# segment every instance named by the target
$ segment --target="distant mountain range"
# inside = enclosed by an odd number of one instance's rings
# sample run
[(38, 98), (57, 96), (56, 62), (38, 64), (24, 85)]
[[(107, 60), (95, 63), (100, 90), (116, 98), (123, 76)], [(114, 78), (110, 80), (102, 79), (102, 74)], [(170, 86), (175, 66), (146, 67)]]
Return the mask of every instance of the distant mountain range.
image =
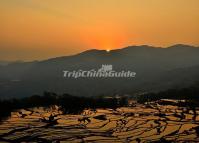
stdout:
[(10, 62), (8, 61), (0, 61), (0, 66), (8, 65)]
[[(199, 80), (199, 47), (195, 47), (187, 45), (178, 44), (167, 48), (158, 48), (145, 45), (141, 46), (131, 46), (121, 49), (113, 50), (109, 52), (102, 50), (90, 50), (71, 56), (59, 57), (42, 61), (12, 63), (0, 66), (0, 97), (3, 98), (30, 96), (34, 94), (41, 94), (45, 91), (50, 91), (58, 93), (69, 93), (74, 95), (83, 96), (109, 95), (118, 94), (129, 94), (163, 90), (171, 88), (185, 87), (197, 83)], [(136, 72), (137, 74), (135, 78), (80, 78), (76, 79), (70, 78), (63, 78), (63, 70), (73, 71), (74, 70), (84, 70), (99, 69), (103, 64), (109, 64), (113, 66), (113, 70), (117, 71), (128, 70)]]

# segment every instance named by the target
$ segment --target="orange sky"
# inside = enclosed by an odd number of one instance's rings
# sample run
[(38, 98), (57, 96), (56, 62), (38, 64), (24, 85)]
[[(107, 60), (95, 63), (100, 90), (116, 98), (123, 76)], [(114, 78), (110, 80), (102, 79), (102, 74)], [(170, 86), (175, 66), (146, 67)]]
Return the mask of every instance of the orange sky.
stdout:
[(9, 0), (0, 0), (0, 60), (26, 60), (45, 59), (53, 57), (68, 55), (80, 52), (89, 49), (108, 49), (121, 48), (130, 45), (146, 45), (162, 46), (164, 47), (179, 43), (199, 46), (199, 0)]

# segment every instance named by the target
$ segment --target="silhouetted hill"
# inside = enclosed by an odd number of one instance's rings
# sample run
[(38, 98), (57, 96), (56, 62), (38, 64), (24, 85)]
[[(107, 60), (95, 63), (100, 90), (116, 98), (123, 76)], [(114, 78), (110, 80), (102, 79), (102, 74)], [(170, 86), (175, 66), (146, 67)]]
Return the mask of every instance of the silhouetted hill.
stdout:
[[(40, 94), (44, 91), (49, 91), (59, 93), (66, 93), (83, 96), (93, 96), (102, 94), (106, 94), (110, 95), (118, 93), (122, 94), (127, 93), (149, 92), (148, 91), (167, 89), (178, 86), (186, 86), (195, 82), (198, 81), (199, 70), (199, 48), (186, 45), (179, 44), (166, 48), (158, 48), (145, 45), (141, 46), (131, 46), (121, 49), (114, 50), (107, 52), (104, 50), (90, 50), (71, 56), (59, 57), (43, 61), (27, 62), (10, 64), (6, 66), (0, 66), (0, 97), (18, 97), (29, 96), (33, 94)], [(113, 70), (117, 71), (128, 70), (136, 72), (137, 74), (135, 78), (80, 78), (76, 79), (70, 78), (63, 78), (63, 70), (73, 71), (74, 70), (89, 70), (93, 69), (98, 70), (102, 64), (109, 64), (113, 65)]]

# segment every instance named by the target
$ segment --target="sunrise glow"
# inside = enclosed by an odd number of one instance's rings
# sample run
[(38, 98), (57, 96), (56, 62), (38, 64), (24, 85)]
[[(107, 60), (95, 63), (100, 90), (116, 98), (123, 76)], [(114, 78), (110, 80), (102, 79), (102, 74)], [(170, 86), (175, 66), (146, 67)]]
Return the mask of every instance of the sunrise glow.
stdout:
[(116, 49), (125, 47), (131, 45), (144, 45), (144, 44), (156, 46), (168, 46), (179, 43), (194, 45), (199, 46), (198, 36), (199, 38), (199, 20), (198, 9), (199, 1), (195, 0), (175, 0), (171, 1), (155, 0), (150, 1), (146, 0), (117, 0), (117, 2), (114, 0), (78, 0), (62, 1), (50, 0), (52, 1), (40, 0), (13, 0), (12, 2), (7, 0), (0, 0), (0, 7), (0, 60), (26, 60), (45, 59), (53, 57), (69, 55), (81, 52), (86, 50), (95, 48), (100, 50), (105, 49)]
[(106, 52), (110, 52), (110, 49), (106, 49)]

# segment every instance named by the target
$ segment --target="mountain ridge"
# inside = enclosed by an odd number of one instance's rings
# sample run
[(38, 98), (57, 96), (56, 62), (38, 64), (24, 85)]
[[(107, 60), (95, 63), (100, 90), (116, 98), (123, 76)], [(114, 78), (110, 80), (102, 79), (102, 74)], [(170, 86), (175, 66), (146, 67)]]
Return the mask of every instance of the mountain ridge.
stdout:
[(44, 60), (43, 61), (54, 59), (60, 58), (64, 58), (76, 56), (81, 55), (86, 55), (95, 53), (96, 54), (97, 52), (106, 54), (110, 54), (116, 52), (124, 50), (135, 50), (135, 48), (139, 48), (138, 49), (142, 48), (149, 49), (147, 48), (152, 49), (160, 49), (158, 50), (167, 49), (173, 49), (181, 47), (192, 48), (198, 48), (199, 50), (199, 46), (194, 46), (183, 44), (174, 44), (174, 45), (166, 47), (158, 47), (147, 45), (137, 45), (129, 46), (117, 49), (110, 50), (108, 53), (106, 50), (92, 49), (86, 50), (82, 52), (72, 55), (67, 56), (63, 56), (59, 57), (51, 58)]
[[(182, 86), (182, 78), (186, 77), (189, 84), (193, 83), (197, 80), (199, 60), (198, 53), (199, 55), (199, 49), (191, 46), (181, 45), (171, 46), (173, 48), (155, 48), (146, 45), (142, 46), (132, 46), (120, 49), (112, 50), (108, 52), (104, 50), (98, 50), (96, 49), (83, 52), (75, 55), (52, 58), (47, 60), (28, 62), (10, 64), (6, 66), (0, 66), (0, 97), (17, 97), (30, 96), (33, 94), (40, 94), (44, 91), (49, 91), (65, 93), (81, 96), (92, 96), (104, 94), (122, 93), (120, 94), (139, 92), (144, 92), (154, 90), (160, 90), (174, 86)], [(66, 70), (70, 71), (79, 70), (84, 70), (99, 69), (103, 64), (112, 65), (115, 71), (129, 70), (137, 73), (136, 78), (131, 79), (119, 78), (121, 79), (113, 78), (81, 78), (77, 79), (67, 78), (63, 78), (63, 71)], [(188, 74), (183, 74), (185, 70)], [(178, 47), (181, 46), (182, 49)]]

